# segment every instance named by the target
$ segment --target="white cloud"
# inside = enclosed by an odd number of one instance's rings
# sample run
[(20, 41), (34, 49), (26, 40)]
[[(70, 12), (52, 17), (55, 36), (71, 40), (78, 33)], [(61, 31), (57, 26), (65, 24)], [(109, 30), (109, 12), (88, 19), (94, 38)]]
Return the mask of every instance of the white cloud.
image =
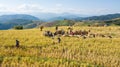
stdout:
[[(72, 10), (68, 8), (64, 8), (63, 9), (62, 4), (56, 4), (56, 6), (54, 7), (49, 8), (41, 6), (42, 5), (34, 4), (24, 4), (17, 6), (13, 7), (9, 7), (4, 5), (0, 5), (0, 12), (9, 12), (22, 13), (26, 13), (39, 12), (46, 12), (57, 13), (68, 12)], [(75, 10), (75, 9), (74, 8), (74, 10)]]
[(60, 4), (56, 4), (56, 7), (62, 7), (64, 5)]
[(56, 4), (56, 6), (54, 7), (49, 8), (41, 6), (42, 5), (36, 4), (23, 4), (13, 7), (7, 6), (4, 4), (0, 4), (0, 12), (5, 12), (20, 13), (34, 13), (38, 12), (36, 13), (40, 12), (49, 13), (47, 12), (52, 13), (62, 13), (67, 12), (71, 13), (86, 14), (98, 14), (96, 15), (100, 14), (109, 13), (118, 12), (113, 10), (103, 8), (99, 9), (101, 8), (97, 9), (93, 9), (95, 10), (89, 9), (82, 9), (68, 8), (63, 7), (63, 5), (61, 4)]
[(6, 11), (7, 9), (7, 7), (5, 5), (1, 4), (0, 5), (0, 12)]
[(0, 12), (11, 12), (20, 13), (33, 12), (38, 12), (43, 10), (43, 9), (40, 5), (32, 4), (23, 4), (18, 6), (12, 7), (7, 6), (0, 4)]
[(36, 5), (32, 4), (34, 5), (26, 4), (24, 4), (17, 7), (19, 8), (17, 9), (22, 10), (27, 10), (25, 11), (29, 10), (33, 10), (31, 11), (36, 10), (41, 10), (43, 8), (39, 6), (41, 5)]
[(27, 13), (32, 12), (38, 12), (43, 10), (43, 9), (40, 5), (30, 4), (23, 4), (18, 6), (16, 7), (18, 8), (13, 8), (14, 12), (18, 12), (22, 13), (20, 12), (24, 13), (29, 12)]

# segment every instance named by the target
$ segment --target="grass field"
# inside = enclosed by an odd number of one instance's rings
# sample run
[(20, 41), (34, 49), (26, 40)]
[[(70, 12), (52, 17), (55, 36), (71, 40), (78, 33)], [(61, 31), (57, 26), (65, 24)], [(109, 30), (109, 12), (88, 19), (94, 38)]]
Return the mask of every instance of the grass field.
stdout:
[[(63, 42), (59, 43), (53, 44), (53, 41), (57, 42), (57, 39), (53, 39), (43, 36), (43, 32), (36, 28), (36, 29), (17, 30), (1, 30), (0, 33), (0, 67), (120, 67), (120, 27), (74, 27), (75, 30), (88, 30), (90, 29), (92, 33), (99, 33), (107, 35), (110, 35), (114, 38), (104, 38), (100, 37), (83, 39), (84, 38), (70, 37), (61, 37), (62, 41)], [(15, 41), (17, 38), (20, 42), (20, 48), (13, 47), (15, 46)], [(49, 27), (44, 29), (45, 30), (49, 30), (53, 31), (55, 30), (54, 27)], [(67, 29), (67, 27), (59, 27), (62, 29)]]

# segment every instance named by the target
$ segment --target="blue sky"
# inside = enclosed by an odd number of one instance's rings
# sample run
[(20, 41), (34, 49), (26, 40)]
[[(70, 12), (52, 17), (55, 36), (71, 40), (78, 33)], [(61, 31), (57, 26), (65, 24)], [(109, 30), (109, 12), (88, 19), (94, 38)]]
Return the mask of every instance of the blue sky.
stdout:
[(0, 0), (0, 12), (4, 12), (19, 13), (40, 13), (38, 12), (43, 13), (66, 13), (64, 12), (71, 13), (81, 14), (90, 15), (96, 15), (107, 14), (116, 13), (120, 13), (120, 7), (119, 9), (120, 4), (120, 0)]

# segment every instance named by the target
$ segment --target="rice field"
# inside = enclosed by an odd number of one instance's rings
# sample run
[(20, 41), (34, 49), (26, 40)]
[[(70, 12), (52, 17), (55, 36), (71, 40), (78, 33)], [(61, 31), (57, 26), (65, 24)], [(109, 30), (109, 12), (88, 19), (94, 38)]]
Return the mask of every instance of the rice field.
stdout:
[[(61, 37), (62, 40), (61, 43), (57, 43), (57, 37), (54, 39), (47, 37), (43, 36), (44, 31), (46, 30), (55, 31), (55, 27), (47, 27), (42, 30), (41, 32), (40, 30), (36, 28), (34, 29), (16, 30), (0, 30), (0, 67), (120, 67), (120, 27), (73, 27), (74, 30), (91, 30), (92, 33), (99, 33), (112, 36), (112, 38), (102, 37), (90, 38), (82, 39), (84, 38), (70, 37)], [(20, 47), (18, 48), (15, 47), (15, 41), (16, 39), (20, 41)], [(59, 28), (62, 29), (67, 30), (67, 27), (65, 26)], [(53, 43), (54, 42), (56, 43)]]

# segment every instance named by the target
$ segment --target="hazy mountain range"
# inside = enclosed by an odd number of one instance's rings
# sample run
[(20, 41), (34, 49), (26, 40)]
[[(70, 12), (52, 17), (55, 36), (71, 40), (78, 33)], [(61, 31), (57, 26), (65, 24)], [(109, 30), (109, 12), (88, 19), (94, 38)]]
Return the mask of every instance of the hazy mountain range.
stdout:
[[(86, 21), (84, 20), (89, 21), (93, 20), (98, 21), (106, 21), (118, 18), (120, 18), (120, 14), (119, 13), (115, 14), (111, 14), (98, 16), (93, 16), (89, 17), (85, 15), (76, 14), (64, 13), (60, 14), (48, 13), (30, 15), (26, 14), (14, 14), (2, 15), (2, 14), (1, 12), (0, 21), (0, 29), (9, 29), (13, 27), (14, 26), (18, 25), (22, 25), (26, 28), (33, 28), (37, 26), (37, 25), (42, 23), (45, 22), (51, 22), (53, 26), (55, 24), (63, 25), (67, 25), (65, 24), (69, 25), (69, 22), (73, 24), (75, 21), (81, 21), (83, 20)], [(70, 21), (65, 21), (67, 20), (72, 20)], [(118, 24), (118, 21), (117, 22)]]
[(9, 21), (14, 21), (12, 20), (18, 19), (31, 20), (39, 20), (39, 18), (29, 15), (23, 14), (17, 14), (13, 15), (4, 15), (0, 16), (0, 23), (5, 23)]
[(45, 21), (49, 21), (62, 20), (66, 18), (67, 19), (73, 19), (83, 17), (89, 17), (86, 15), (78, 14), (64, 13), (56, 14), (58, 13), (32, 13), (31, 15), (35, 16)]
[(64, 13), (59, 14), (53, 13), (40, 13), (36, 14), (30, 14), (34, 16), (35, 16), (44, 21), (50, 22), (51, 21), (62, 20), (66, 19), (71, 20), (103, 20), (101, 21), (105, 20), (108, 20), (116, 18), (119, 18), (120, 17), (120, 13), (112, 14), (103, 15), (97, 16), (93, 16), (78, 14)]
[[(33, 25), (35, 24), (35, 21), (39, 21), (40, 23), (40, 19), (36, 17), (30, 15), (22, 14), (15, 14), (13, 15), (4, 15), (0, 16), (0, 29), (9, 29), (17, 25), (22, 25), (26, 27), (28, 27), (26, 25), (34, 24)], [(31, 26), (29, 27), (27, 28), (31, 28)], [(32, 27), (33, 27), (33, 26), (32, 26)]]

